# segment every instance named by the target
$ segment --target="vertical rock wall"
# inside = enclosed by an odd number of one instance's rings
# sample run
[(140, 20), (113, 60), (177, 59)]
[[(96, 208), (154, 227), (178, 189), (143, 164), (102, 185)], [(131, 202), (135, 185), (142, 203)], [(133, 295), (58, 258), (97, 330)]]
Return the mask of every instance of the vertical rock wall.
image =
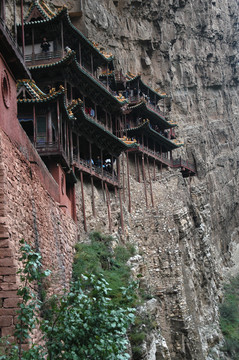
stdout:
[[(221, 298), (220, 290), (225, 270), (232, 266), (231, 255), (238, 246), (238, 133), (238, 4), (237, 0), (229, 1), (172, 0), (151, 1), (143, 0), (101, 1), (83, 0), (83, 15), (77, 24), (91, 40), (96, 41), (115, 54), (117, 68), (136, 73), (141, 72), (144, 79), (153, 86), (167, 92), (170, 98), (168, 102), (168, 116), (178, 122), (178, 135), (184, 142), (184, 147), (177, 153), (196, 163), (198, 175), (189, 186), (179, 172), (167, 171), (157, 175), (157, 181), (153, 183), (155, 208), (146, 208), (143, 185), (138, 183), (133, 175), (130, 177), (132, 197), (132, 214), (127, 213), (127, 200), (124, 206), (126, 241), (137, 243), (141, 256), (135, 269), (143, 274), (142, 282), (150, 288), (157, 301), (155, 313), (170, 354), (165, 351), (165, 358), (180, 359), (218, 359), (217, 344), (221, 341), (218, 325), (218, 304)], [(161, 358), (163, 351), (162, 340), (151, 337), (146, 347), (147, 359)], [(107, 211), (98, 225), (100, 217), (92, 223), (107, 229)], [(119, 219), (119, 214), (115, 218), (115, 224)], [(132, 160), (131, 174), (134, 173)]]

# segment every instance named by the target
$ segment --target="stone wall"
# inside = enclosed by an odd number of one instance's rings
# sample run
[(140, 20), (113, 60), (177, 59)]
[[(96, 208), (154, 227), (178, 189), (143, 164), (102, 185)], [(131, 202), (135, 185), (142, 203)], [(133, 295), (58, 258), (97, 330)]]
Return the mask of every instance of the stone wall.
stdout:
[(16, 272), (20, 265), (18, 260), (19, 256), (19, 240), (23, 238), (28, 243), (35, 249), (41, 253), (43, 266), (48, 269), (52, 270), (49, 291), (57, 293), (63, 288), (68, 286), (71, 276), (74, 247), (77, 240), (77, 231), (76, 224), (69, 215), (66, 215), (44, 187), (39, 179), (38, 174), (35, 170), (36, 165), (31, 163), (25, 157), (10, 140), (2, 130), (0, 133), (0, 180), (1, 184), (0, 203), (0, 284), (0, 312), (1, 318), (0, 323), (1, 335), (11, 335), (14, 329), (13, 325), (15, 322), (15, 311), (19, 300), (16, 295), (17, 287), (19, 282), (16, 276)]

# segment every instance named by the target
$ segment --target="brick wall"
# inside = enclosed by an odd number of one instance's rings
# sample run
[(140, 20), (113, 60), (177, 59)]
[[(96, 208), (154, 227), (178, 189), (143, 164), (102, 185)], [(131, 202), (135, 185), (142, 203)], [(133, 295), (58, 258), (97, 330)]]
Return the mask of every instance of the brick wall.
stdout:
[(18, 300), (16, 293), (18, 282), (16, 275), (16, 271), (19, 266), (18, 258), (19, 256), (19, 240), (23, 238), (41, 253), (44, 267), (53, 270), (50, 284), (52, 291), (57, 292), (68, 284), (71, 277), (71, 272), (74, 248), (77, 238), (77, 232), (76, 225), (70, 216), (64, 213), (57, 202), (52, 198), (50, 194), (43, 186), (38, 176), (39, 170), (35, 171), (36, 165), (30, 163), (2, 130), (0, 130), (0, 321), (1, 335), (11, 335), (14, 328), (14, 316)]

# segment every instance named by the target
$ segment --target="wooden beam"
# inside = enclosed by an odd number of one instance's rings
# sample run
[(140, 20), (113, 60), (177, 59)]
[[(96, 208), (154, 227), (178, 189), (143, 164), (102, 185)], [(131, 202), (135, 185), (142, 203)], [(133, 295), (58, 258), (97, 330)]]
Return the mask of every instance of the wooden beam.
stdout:
[(108, 218), (109, 224), (109, 231), (112, 232), (112, 226), (111, 211), (110, 196), (108, 189), (107, 183), (105, 181), (106, 201), (107, 199)]
[(150, 186), (151, 196), (152, 207), (154, 207), (153, 191), (152, 188), (151, 176), (150, 174), (149, 161), (148, 157), (147, 155), (147, 159), (148, 173)]
[(36, 117), (36, 113), (35, 104), (33, 104), (33, 119), (34, 135), (34, 147), (36, 147), (37, 133), (37, 128)]
[(84, 229), (86, 233), (87, 231), (86, 217), (85, 208), (84, 194), (83, 181), (83, 173), (84, 172), (80, 171), (80, 177), (81, 185), (82, 201), (82, 208), (84, 223)]
[(145, 166), (144, 161), (144, 154), (142, 154), (142, 163), (143, 175), (144, 187), (145, 195), (146, 207), (148, 207), (147, 191), (146, 182)]
[(138, 170), (138, 182), (140, 183), (141, 182), (140, 177), (140, 167), (139, 156), (137, 156), (137, 160)]
[(128, 208), (129, 213), (131, 213), (131, 200), (130, 185), (129, 169), (129, 162), (128, 151), (126, 152), (127, 156), (127, 174), (128, 190), (128, 197), (129, 201)]
[(93, 176), (91, 176), (91, 184), (92, 200), (92, 212), (94, 217), (96, 217), (95, 205), (94, 192), (94, 183)]

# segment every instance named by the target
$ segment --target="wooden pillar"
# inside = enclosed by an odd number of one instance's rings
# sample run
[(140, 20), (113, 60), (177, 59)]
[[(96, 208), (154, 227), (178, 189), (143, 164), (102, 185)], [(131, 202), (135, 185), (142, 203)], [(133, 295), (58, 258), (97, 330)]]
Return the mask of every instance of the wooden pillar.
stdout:
[(86, 233), (87, 231), (86, 217), (85, 208), (84, 194), (83, 181), (83, 174), (81, 170), (80, 173), (80, 177), (81, 185), (82, 201), (82, 208), (84, 223), (84, 229)]
[(90, 167), (90, 171), (92, 175), (92, 146), (90, 141), (89, 143), (89, 155)]
[(138, 172), (138, 182), (140, 183), (141, 182), (140, 177), (140, 168), (139, 155), (137, 158)]
[(37, 126), (36, 117), (36, 113), (35, 104), (33, 104), (33, 120), (34, 136), (34, 147), (36, 147), (37, 137)]
[(114, 176), (115, 178), (114, 173), (113, 160), (113, 156), (111, 156), (111, 166), (112, 170), (111, 168), (112, 171), (111, 172), (113, 180), (114, 182)]
[(135, 159), (135, 173), (137, 173), (137, 157), (136, 152), (134, 157)]
[(106, 198), (107, 204), (108, 213), (109, 229), (110, 233), (112, 230), (112, 226), (111, 211), (110, 199), (110, 195), (108, 189), (107, 183), (105, 183)]
[(125, 155), (123, 152), (122, 157), (122, 175), (123, 185), (122, 183), (123, 191), (123, 200), (125, 203), (125, 173), (124, 169), (125, 171), (124, 167), (125, 169), (124, 163), (124, 159)]
[(156, 181), (156, 162), (154, 158), (154, 181)]
[(64, 79), (64, 83), (65, 93), (65, 97), (66, 105), (68, 105), (68, 92), (67, 85), (67, 81), (68, 80)]
[(109, 80), (108, 79), (109, 75), (108, 74), (109, 70), (108, 63), (107, 64), (107, 89), (109, 89)]
[(13, 0), (13, 5), (14, 21), (14, 39), (17, 44), (17, 30), (16, 15), (16, 0)]
[(128, 208), (129, 213), (131, 213), (131, 200), (130, 185), (129, 169), (129, 162), (128, 151), (126, 152), (127, 156), (127, 174), (128, 190), (128, 197), (129, 201)]
[(93, 76), (94, 70), (93, 57), (93, 55), (91, 52), (91, 72)]
[(66, 122), (66, 153), (68, 159), (69, 156), (69, 125), (67, 120)]
[(101, 149), (101, 158), (100, 156), (101, 160), (101, 174), (102, 178), (101, 182), (103, 195), (103, 199), (105, 202), (105, 197), (104, 186), (103, 175), (104, 177), (103, 170), (103, 152)]
[(142, 154), (142, 161), (143, 177), (144, 185), (145, 195), (146, 207), (148, 207), (147, 191), (146, 182), (145, 166), (144, 161), (144, 154)]
[(57, 99), (57, 124), (58, 130), (57, 128), (58, 132), (58, 149), (60, 149), (61, 139), (61, 131), (60, 116), (59, 101), (59, 99)]
[(121, 226), (122, 232), (124, 235), (124, 226), (123, 211), (122, 200), (121, 189), (119, 189), (119, 194), (120, 206), (120, 210)]
[[(124, 233), (124, 224), (123, 213), (122, 198), (122, 194), (121, 190), (122, 192), (120, 185), (120, 161), (118, 157), (117, 159), (117, 172), (119, 188), (119, 193), (120, 209), (120, 213), (121, 227), (123, 235)], [(123, 154), (122, 155), (123, 157)]]
[(152, 183), (151, 178), (149, 164), (149, 160), (147, 155), (147, 159), (148, 173), (150, 186), (151, 196), (152, 207), (154, 207), (154, 201), (153, 196)]
[(79, 135), (77, 135), (77, 161), (79, 164), (80, 160), (80, 148), (79, 139)]
[(64, 32), (63, 21), (61, 21), (61, 39), (62, 53), (62, 57), (64, 57), (64, 47), (65, 49), (64, 42)]
[(70, 126), (70, 160), (72, 164), (73, 161), (73, 137), (72, 126)]
[(34, 63), (35, 57), (35, 43), (34, 45), (35, 39), (34, 41), (35, 36), (33, 35), (35, 35), (34, 31), (34, 27), (32, 27), (32, 60)]
[[(24, 24), (23, 9), (23, 0), (21, 0), (21, 19), (22, 35), (22, 47), (23, 59), (25, 62), (25, 37)], [(4, 17), (5, 15), (5, 9), (3, 9), (4, 11)]]
[(46, 136), (47, 142), (52, 142), (52, 125), (51, 110), (48, 109), (47, 114), (47, 138)]
[(80, 67), (82, 64), (82, 59), (81, 46), (80, 41), (79, 44), (79, 61)]
[(95, 206), (94, 191), (94, 184), (93, 177), (91, 174), (91, 184), (92, 200), (92, 212), (94, 217), (96, 217)]
[(113, 129), (112, 120), (112, 116), (110, 113), (110, 129), (111, 133), (113, 133)]

